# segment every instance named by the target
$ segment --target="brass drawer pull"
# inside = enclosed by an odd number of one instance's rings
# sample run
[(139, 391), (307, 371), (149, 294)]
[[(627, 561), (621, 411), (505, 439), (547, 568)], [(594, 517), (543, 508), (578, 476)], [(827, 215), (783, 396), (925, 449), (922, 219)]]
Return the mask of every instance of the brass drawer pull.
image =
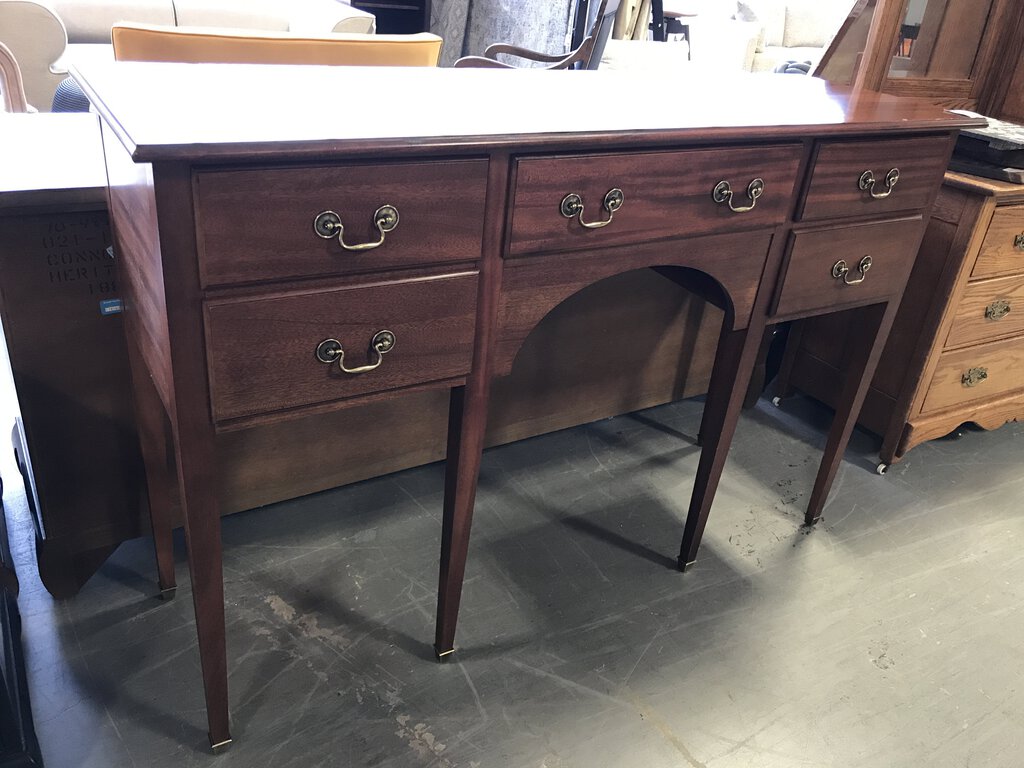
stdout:
[(394, 332), (383, 330), (376, 333), (373, 337), (370, 344), (370, 350), (376, 354), (376, 362), (353, 368), (347, 368), (344, 363), (344, 351), (340, 342), (335, 339), (326, 339), (319, 344), (316, 349), (316, 357), (321, 363), (330, 364), (337, 361), (341, 371), (347, 374), (358, 374), (372, 371), (379, 367), (383, 360), (383, 355), (393, 349), (396, 342)]
[(374, 249), (384, 244), (386, 234), (397, 228), (399, 221), (399, 211), (392, 205), (383, 205), (376, 210), (373, 219), (374, 223), (380, 234), (378, 241), (352, 245), (347, 244), (344, 240), (344, 227), (340, 215), (333, 211), (327, 210), (318, 214), (314, 220), (313, 227), (316, 234), (320, 237), (326, 239), (337, 238), (343, 249), (351, 251), (360, 251)]
[(1011, 308), (1009, 302), (1002, 300), (996, 300), (985, 308), (985, 317), (990, 320), (998, 320), (1003, 318), (1010, 312)]
[(859, 278), (851, 280), (848, 277), (850, 270), (845, 260), (840, 260), (835, 263), (831, 272), (833, 278), (837, 279), (841, 278), (846, 285), (855, 285), (864, 281), (867, 272), (871, 267), (873, 262), (871, 256), (867, 255), (860, 260), (857, 266), (857, 270), (860, 274)]
[(988, 378), (988, 370), (984, 367), (971, 368), (962, 375), (961, 382), (964, 387), (973, 387)]
[(560, 207), (561, 214), (565, 217), (571, 219), (575, 217), (584, 228), (593, 229), (605, 227), (612, 222), (614, 214), (622, 205), (624, 201), (624, 195), (621, 189), (613, 188), (607, 192), (603, 200), (603, 209), (608, 212), (608, 219), (588, 223), (583, 221), (584, 204), (580, 195), (573, 193), (566, 195), (561, 202)]
[(730, 210), (737, 213), (742, 213), (755, 209), (757, 199), (762, 195), (765, 187), (765, 182), (760, 178), (755, 178), (749, 184), (747, 188), (747, 195), (751, 202), (749, 206), (735, 207), (732, 200), (734, 194), (728, 181), (720, 181), (715, 187), (712, 194), (714, 202), (721, 204), (727, 203)]
[(892, 168), (886, 175), (885, 180), (886, 190), (883, 192), (876, 192), (874, 188), (876, 184), (876, 180), (872, 171), (868, 170), (864, 171), (859, 179), (858, 185), (861, 190), (869, 192), (872, 199), (883, 199), (888, 197), (892, 192), (900, 177), (900, 172), (898, 168)]
[(1024, 251), (1024, 231), (1014, 237), (1014, 246), (1016, 249)]

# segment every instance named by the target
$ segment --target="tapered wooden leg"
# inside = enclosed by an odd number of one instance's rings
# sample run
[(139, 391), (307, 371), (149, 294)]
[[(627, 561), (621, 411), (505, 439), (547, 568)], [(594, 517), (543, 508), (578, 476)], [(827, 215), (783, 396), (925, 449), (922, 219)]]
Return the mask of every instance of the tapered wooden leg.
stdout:
[(159, 590), (163, 599), (174, 597), (176, 586), (173, 543), (172, 507), (175, 494), (175, 470), (168, 422), (162, 402), (130, 334), (128, 334), (128, 352), (133, 386), (134, 408), (139, 435), (140, 447), (146, 474), (149, 511), (156, 558)]
[(452, 388), (450, 399), (444, 505), (435, 645), (435, 652), (440, 660), (454, 652), (454, 641), (467, 555), (478, 474), (482, 452), (487, 412), (488, 386)]
[(713, 500), (733, 436), (765, 327), (761, 326), (734, 331), (722, 328), (700, 430), (702, 447), (678, 560), (680, 569), (685, 570), (694, 563)]
[(847, 364), (844, 369), (842, 390), (836, 406), (835, 413), (805, 516), (805, 524), (813, 525), (820, 517), (830, 489), (865, 398), (898, 308), (898, 301), (885, 304), (874, 305), (858, 310), (858, 321), (847, 348)]
[(231, 741), (229, 722), (221, 528), (218, 504), (212, 431), (186, 436), (180, 429), (175, 444), (177, 450), (179, 487), (185, 522), (185, 529), (201, 666), (206, 700), (210, 744), (215, 751), (222, 751)]

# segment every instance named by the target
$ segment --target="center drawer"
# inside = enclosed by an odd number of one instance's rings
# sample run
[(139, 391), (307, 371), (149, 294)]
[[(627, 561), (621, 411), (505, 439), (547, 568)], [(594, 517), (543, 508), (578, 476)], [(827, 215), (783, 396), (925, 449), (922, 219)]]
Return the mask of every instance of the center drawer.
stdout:
[(781, 285), (772, 315), (794, 315), (836, 308), (871, 304), (901, 293), (914, 262), (923, 231), (923, 220), (921, 215), (895, 220), (793, 232), (791, 237)]
[[(639, 243), (665, 238), (769, 227), (782, 222), (788, 215), (801, 152), (799, 145), (765, 147), (519, 158), (515, 164), (516, 179), (510, 249), (513, 255)], [(609, 209), (605, 201), (612, 190), (621, 190), (621, 206)], [(577, 196), (583, 212), (571, 213), (575, 208), (564, 203), (569, 195)], [(757, 191), (750, 193), (755, 180), (760, 180)], [(725, 182), (731, 195), (720, 185)], [(716, 203), (715, 188), (720, 189)]]
[[(470, 371), (474, 333), (478, 272), (323, 290), (208, 301), (205, 307), (208, 369), (214, 420), (218, 422), (350, 398), (366, 394), (463, 377)], [(318, 360), (318, 348), (327, 340), (335, 340), (334, 351), (324, 350), (329, 362)], [(392, 333), (391, 342), (374, 349), (373, 340), (384, 331)], [(344, 373), (341, 363), (348, 369), (378, 365), (371, 371)], [(338, 361), (337, 346), (345, 353)]]
[[(376, 271), (417, 265), (477, 260), (481, 254), (487, 167), (486, 160), (452, 160), (437, 162), (277, 168), (253, 170), (214, 170), (197, 172), (195, 180), (200, 275), (204, 287), (291, 278)], [(340, 238), (336, 224), (327, 224), (318, 236), (313, 223), (323, 213), (334, 213), (342, 226)], [(394, 209), (393, 228), (387, 223), (378, 228), (378, 212), (387, 205)], [(347, 251), (340, 242), (359, 247), (381, 241), (379, 246)]]

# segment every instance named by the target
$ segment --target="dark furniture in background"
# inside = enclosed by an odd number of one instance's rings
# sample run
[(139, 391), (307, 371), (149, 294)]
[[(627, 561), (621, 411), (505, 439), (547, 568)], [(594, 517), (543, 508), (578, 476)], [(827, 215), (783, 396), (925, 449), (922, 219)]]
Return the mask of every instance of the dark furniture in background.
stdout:
[[(0, 768), (30, 768), (43, 765), (33, 727), (21, 640), (21, 622), (17, 604), (18, 582), (13, 566), (8, 540), (5, 510), (0, 506)], [(2, 481), (0, 481), (0, 495), (2, 495)]]
[(354, 7), (374, 14), (377, 20), (376, 29), (379, 34), (406, 34), (430, 31), (431, 0), (351, 0), (350, 4)]

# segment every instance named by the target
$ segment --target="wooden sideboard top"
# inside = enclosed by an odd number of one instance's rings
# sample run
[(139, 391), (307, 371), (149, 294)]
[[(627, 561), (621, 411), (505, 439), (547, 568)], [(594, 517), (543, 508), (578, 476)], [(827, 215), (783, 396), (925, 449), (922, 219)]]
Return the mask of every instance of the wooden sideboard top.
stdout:
[(987, 197), (995, 197), (1007, 202), (1019, 202), (1024, 201), (1024, 184), (1017, 184), (1005, 181), (985, 178), (958, 172), (948, 171), (945, 177), (945, 183), (950, 186), (969, 191)]
[(645, 145), (743, 140), (855, 134), (884, 128), (898, 133), (982, 125), (983, 121), (949, 113), (926, 102), (868, 92), (854, 93), (811, 77), (740, 74), (713, 78), (679, 73), (670, 80), (672, 96), (666, 96), (666, 79), (628, 71), (561, 71), (412, 68), (378, 68), (219, 64), (211, 65), (88, 61), (73, 69), (73, 74), (137, 162), (187, 159), (199, 161), (255, 160), (261, 155), (306, 159), (354, 156), (387, 150), (410, 151), (512, 147), (541, 150), (565, 146), (567, 135), (593, 149), (628, 148), (642, 138)]
[(36, 114), (4, 114), (0, 123), (0, 210), (55, 203), (94, 202), (101, 203), (105, 200), (107, 178), (97, 116), (83, 113), (40, 113)]

